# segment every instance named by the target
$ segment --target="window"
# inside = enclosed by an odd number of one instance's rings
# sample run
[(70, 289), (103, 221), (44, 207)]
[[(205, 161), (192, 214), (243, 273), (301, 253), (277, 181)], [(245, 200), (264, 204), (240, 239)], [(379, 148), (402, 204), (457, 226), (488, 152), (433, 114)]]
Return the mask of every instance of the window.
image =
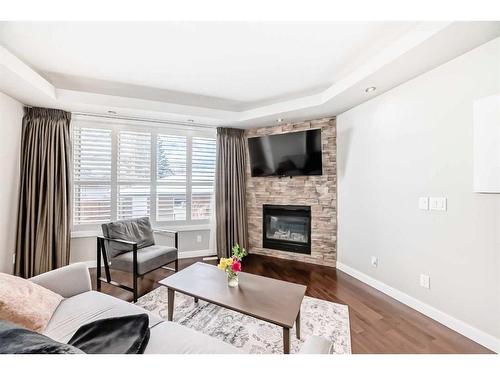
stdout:
[(117, 190), (117, 219), (129, 219), (135, 217), (150, 216), (150, 202), (151, 150), (151, 133), (146, 132), (120, 131), (118, 133), (117, 179), (118, 183)]
[(178, 136), (163, 134), (158, 134), (156, 145), (157, 150), (156, 159), (157, 167), (156, 186), (157, 192), (156, 221), (171, 221), (186, 220), (187, 204), (187, 143), (188, 141), (186, 136)]
[(216, 146), (215, 139), (211, 138), (205, 138), (193, 137), (192, 144), (192, 176), (191, 207), (191, 220), (209, 219), (211, 210), (211, 202), (214, 191), (215, 168), (216, 158)]
[(111, 147), (111, 130), (95, 128), (82, 127), (74, 129), (73, 138), (74, 188), (74, 216), (73, 220), (75, 225), (84, 224), (105, 222), (111, 220), (111, 166), (112, 162)]
[(207, 224), (212, 212), (214, 189), (216, 154), (215, 132), (211, 129), (181, 129), (161, 127), (134, 126), (94, 120), (82, 120), (77, 118), (73, 122), (74, 184), (74, 213), (73, 222), (75, 230), (88, 230), (97, 228), (98, 224), (114, 220), (144, 216), (148, 216), (155, 226)]

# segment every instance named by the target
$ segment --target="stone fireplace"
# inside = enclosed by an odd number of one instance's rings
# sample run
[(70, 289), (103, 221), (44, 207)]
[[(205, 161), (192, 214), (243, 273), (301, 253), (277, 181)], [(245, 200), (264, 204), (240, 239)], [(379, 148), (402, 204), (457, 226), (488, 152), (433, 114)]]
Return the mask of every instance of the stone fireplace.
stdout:
[[(336, 263), (337, 208), (336, 129), (334, 117), (297, 123), (282, 124), (265, 128), (254, 128), (246, 130), (245, 137), (252, 137), (312, 129), (321, 129), (322, 149), (322, 162), (323, 168), (322, 175), (312, 176), (295, 176), (291, 178), (261, 177), (252, 177), (249, 162), (246, 169), (246, 195), (247, 201), (249, 252), (253, 253), (335, 267)], [(282, 208), (290, 205), (306, 207), (309, 211), (308, 221), (282, 212), (278, 214), (274, 211), (266, 217), (265, 207), (270, 208)], [(310, 225), (309, 233), (301, 233), (306, 231)], [(270, 228), (265, 229), (268, 223)]]
[(263, 246), (266, 248), (305, 254), (311, 254), (311, 212), (309, 206), (283, 205), (266, 205), (263, 205)]

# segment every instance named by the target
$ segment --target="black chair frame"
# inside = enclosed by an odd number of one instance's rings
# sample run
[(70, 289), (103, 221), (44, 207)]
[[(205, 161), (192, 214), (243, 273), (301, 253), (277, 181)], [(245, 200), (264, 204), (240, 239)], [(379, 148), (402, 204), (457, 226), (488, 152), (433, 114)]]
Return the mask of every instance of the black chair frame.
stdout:
[[(138, 249), (136, 242), (129, 241), (118, 239), (109, 238), (102, 236), (97, 236), (97, 270), (96, 283), (97, 291), (101, 291), (101, 283), (105, 282), (116, 287), (126, 290), (133, 293), (133, 303), (137, 302), (138, 296), (138, 286), (137, 279), (145, 274), (138, 275), (137, 253)], [(112, 282), (108, 259), (105, 247), (105, 241), (115, 242), (129, 246), (133, 252), (133, 268), (132, 272), (133, 276), (133, 286), (132, 288), (126, 285), (113, 281)], [(148, 273), (160, 268), (176, 272), (178, 271), (178, 257), (174, 262), (174, 268), (165, 267), (164, 265), (147, 272)], [(162, 229), (161, 232), (174, 234), (174, 247), (178, 249), (178, 231), (171, 231)], [(106, 278), (101, 277), (101, 254), (104, 265)]]

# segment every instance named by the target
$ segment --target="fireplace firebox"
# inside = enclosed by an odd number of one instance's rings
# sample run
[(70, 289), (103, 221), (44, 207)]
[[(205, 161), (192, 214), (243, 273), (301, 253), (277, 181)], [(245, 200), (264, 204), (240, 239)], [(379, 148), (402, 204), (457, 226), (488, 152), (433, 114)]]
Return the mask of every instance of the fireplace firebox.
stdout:
[(283, 205), (263, 205), (263, 247), (268, 248), (304, 254), (311, 254), (311, 211), (309, 206)]

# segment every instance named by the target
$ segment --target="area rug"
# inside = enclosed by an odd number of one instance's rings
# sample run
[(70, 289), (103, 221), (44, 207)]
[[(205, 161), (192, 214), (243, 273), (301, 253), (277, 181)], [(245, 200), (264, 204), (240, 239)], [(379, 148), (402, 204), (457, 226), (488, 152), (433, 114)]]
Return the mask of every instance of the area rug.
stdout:
[[(174, 321), (178, 323), (229, 343), (239, 348), (246, 353), (259, 354), (283, 354), (282, 328), (272, 324), (200, 300), (197, 305), (191, 297), (176, 292), (175, 297)], [(334, 303), (306, 296), (302, 302), (301, 311), (301, 341), (295, 337), (295, 328), (290, 329), (291, 353), (297, 353), (305, 340), (311, 335), (321, 336), (333, 342), (334, 354), (351, 354), (351, 349), (348, 306)], [(136, 304), (162, 317), (167, 320), (167, 288), (162, 286), (138, 299)]]

